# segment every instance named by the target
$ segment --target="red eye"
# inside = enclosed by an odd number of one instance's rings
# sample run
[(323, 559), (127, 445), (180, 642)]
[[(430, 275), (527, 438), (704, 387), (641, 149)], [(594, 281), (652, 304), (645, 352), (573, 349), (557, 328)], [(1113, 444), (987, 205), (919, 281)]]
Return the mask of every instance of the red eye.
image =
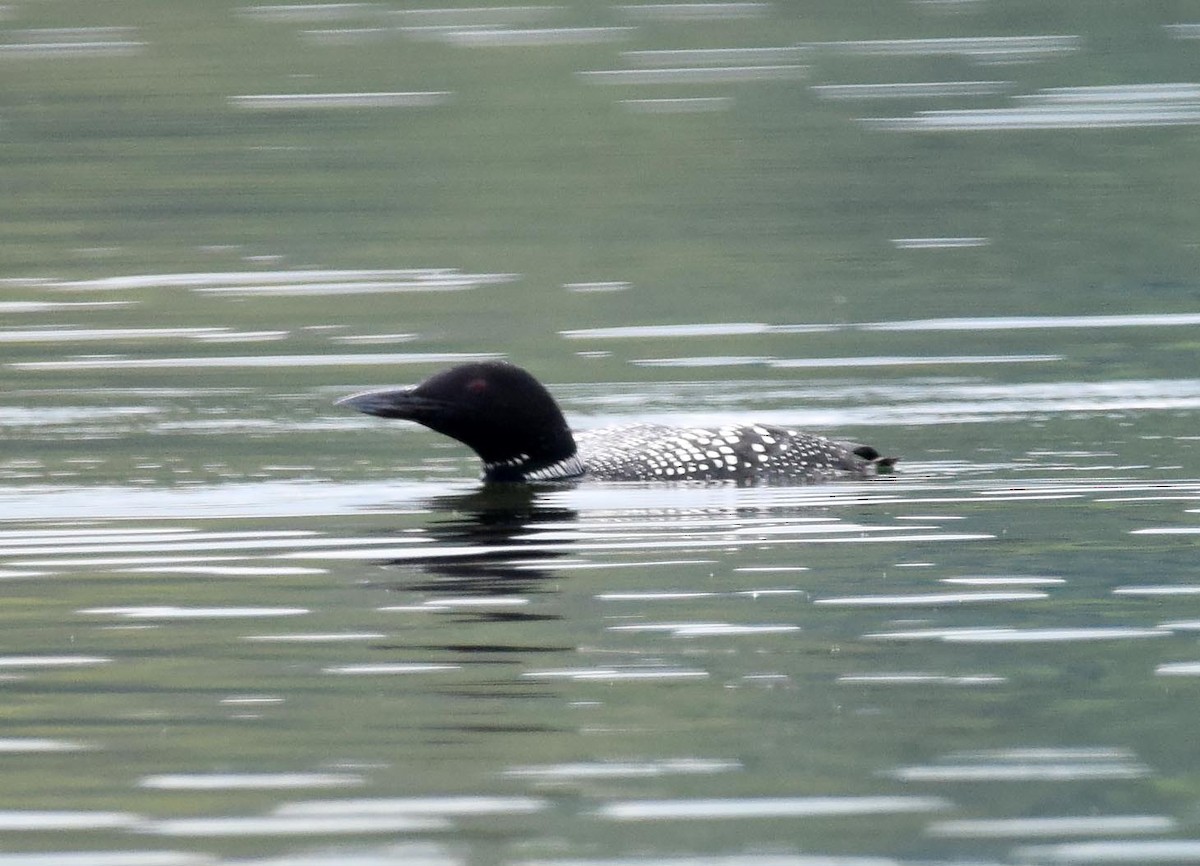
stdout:
[(476, 395), (481, 394), (487, 390), (489, 386), (487, 380), (483, 378), (477, 378), (469, 381), (466, 385), (466, 390), (471, 393)]

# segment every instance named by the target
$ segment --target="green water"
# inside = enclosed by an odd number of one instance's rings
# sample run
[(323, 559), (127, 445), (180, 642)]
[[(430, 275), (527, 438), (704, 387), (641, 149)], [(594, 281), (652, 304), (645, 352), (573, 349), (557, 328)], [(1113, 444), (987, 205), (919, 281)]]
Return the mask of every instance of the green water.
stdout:
[[(658, 11), (584, 3), (454, 15), (513, 29), (582, 28), (560, 45), (457, 45), (502, 33), (410, 30), (446, 20), (383, 3), (289, 9), (214, 3), (18, 1), (3, 6), (0, 30), (0, 864), (619, 863), (778, 864), (1197, 862), (1197, 502), (1198, 151), (1195, 82), (1200, 3), (780, 3)], [(871, 443), (902, 461), (890, 481), (802, 488), (605, 485), (484, 492), (471, 454), (423, 429), (350, 414), (332, 403), (355, 389), (417, 380), (469, 353), (503, 354), (547, 381), (576, 427), (637, 420), (685, 424), (763, 418)], [(418, 92), (450, 94), (427, 107), (246, 107), (233, 96)], [(583, 72), (738, 65), (786, 67), (739, 83), (601, 83)], [(999, 81), (984, 95), (829, 100), (814, 86)], [(1011, 42), (899, 55), (848, 43), (875, 40), (1071, 36), (1057, 47), (1010, 55)], [(956, 109), (1001, 125), (988, 131), (889, 132), (865, 121)], [(1135, 89), (1077, 92), (1036, 130), (1005, 113), (1073, 87)], [(781, 48), (767, 60), (624, 52)]]

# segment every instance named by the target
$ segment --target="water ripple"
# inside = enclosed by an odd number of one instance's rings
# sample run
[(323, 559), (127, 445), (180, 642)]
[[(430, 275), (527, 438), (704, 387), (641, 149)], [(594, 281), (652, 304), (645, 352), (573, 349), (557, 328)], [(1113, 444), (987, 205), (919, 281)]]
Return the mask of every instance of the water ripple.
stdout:
[(818, 817), (918, 813), (943, 810), (950, 806), (949, 802), (939, 797), (899, 796), (817, 797), (621, 801), (605, 804), (597, 810), (598, 817), (616, 821), (750, 819), (793, 817)]
[(361, 776), (348, 774), (291, 772), (287, 773), (216, 773), (194, 774), (166, 774), (142, 777), (137, 783), (138, 787), (159, 790), (199, 791), (263, 790), (323, 787), (347, 787), (363, 785), (365, 781)]
[(966, 819), (934, 822), (926, 829), (929, 835), (937, 837), (970, 839), (1087, 836), (1107, 836), (1173, 832), (1178, 823), (1169, 817), (1153, 815), (1097, 815), (1000, 819)]

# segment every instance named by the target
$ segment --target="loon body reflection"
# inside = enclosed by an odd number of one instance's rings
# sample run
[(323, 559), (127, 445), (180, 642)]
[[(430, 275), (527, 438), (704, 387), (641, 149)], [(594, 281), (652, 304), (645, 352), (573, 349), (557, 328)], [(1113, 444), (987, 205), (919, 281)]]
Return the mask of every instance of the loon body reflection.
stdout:
[(483, 480), (493, 482), (555, 481), (588, 478), (617, 481), (687, 480), (728, 480), (744, 483), (766, 482), (801, 484), (844, 478), (864, 478), (889, 472), (896, 458), (885, 458), (869, 446), (834, 441), (821, 436), (774, 425), (754, 424), (698, 428), (643, 424), (610, 427), (573, 434), (553, 397), (537, 379), (521, 368), (505, 362), (491, 361), (454, 366), (433, 376), (413, 388), (364, 392), (341, 399), (338, 403), (371, 415), (413, 421), (468, 445), (483, 460)]

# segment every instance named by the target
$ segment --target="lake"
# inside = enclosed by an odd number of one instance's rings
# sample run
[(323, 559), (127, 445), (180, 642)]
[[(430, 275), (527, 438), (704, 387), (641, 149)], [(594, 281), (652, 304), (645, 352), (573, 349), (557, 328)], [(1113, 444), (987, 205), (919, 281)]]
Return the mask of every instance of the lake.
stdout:
[[(521, 864), (525, 866), (841, 866), (1200, 862), (1200, 761), (1191, 732), (1200, 706), (1200, 415), (1196, 65), (1200, 4), (915, 2), (885, 7), (794, 2), (421, 8), (381, 3), (262, 5), (17, 0), (0, 9), (0, 132), (6, 205), (0, 242), (0, 773), (0, 864)], [(416, 426), (357, 415), (333, 403), (354, 390), (417, 381), (451, 363), (504, 356), (545, 380), (577, 430), (633, 421), (688, 425), (763, 420), (869, 443), (901, 460), (893, 477), (805, 486), (646, 483), (484, 487), (467, 449)]]

